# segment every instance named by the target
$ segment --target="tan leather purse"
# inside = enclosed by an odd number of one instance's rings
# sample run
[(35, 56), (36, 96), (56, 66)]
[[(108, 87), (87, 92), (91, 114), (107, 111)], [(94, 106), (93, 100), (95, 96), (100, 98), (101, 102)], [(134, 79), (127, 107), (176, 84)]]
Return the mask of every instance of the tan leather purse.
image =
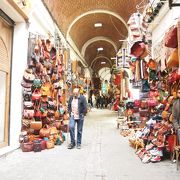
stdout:
[(167, 66), (168, 68), (177, 67), (179, 66), (178, 49), (177, 48), (173, 50), (173, 51), (167, 60)]
[(47, 141), (46, 143), (47, 149), (49, 149), (54, 148), (55, 144), (54, 145), (54, 141), (50, 140), (52, 141)]
[(32, 120), (30, 123), (30, 128), (36, 130), (40, 130), (42, 127), (42, 123), (43, 122), (39, 121)]

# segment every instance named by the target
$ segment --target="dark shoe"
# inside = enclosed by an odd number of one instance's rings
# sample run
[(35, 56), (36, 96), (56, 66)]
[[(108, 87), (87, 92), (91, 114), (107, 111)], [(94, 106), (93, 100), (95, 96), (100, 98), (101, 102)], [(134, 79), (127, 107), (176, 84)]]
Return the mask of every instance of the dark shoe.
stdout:
[(75, 144), (72, 144), (72, 143), (68, 145), (68, 149), (73, 149), (75, 146)]
[(77, 149), (81, 149), (81, 145), (79, 144), (77, 144)]

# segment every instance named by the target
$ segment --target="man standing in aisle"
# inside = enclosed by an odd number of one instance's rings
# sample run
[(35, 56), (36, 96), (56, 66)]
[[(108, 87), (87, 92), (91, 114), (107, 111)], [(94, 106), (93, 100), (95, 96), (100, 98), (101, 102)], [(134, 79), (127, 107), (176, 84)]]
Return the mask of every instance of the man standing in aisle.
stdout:
[(80, 149), (81, 149), (81, 143), (83, 127), (84, 119), (85, 114), (86, 116), (87, 110), (87, 102), (84, 96), (82, 95), (80, 95), (78, 87), (73, 90), (73, 94), (69, 99), (68, 106), (68, 110), (70, 117), (69, 127), (71, 142), (68, 146), (68, 149), (72, 149), (74, 148), (76, 144), (75, 139), (75, 125), (77, 122), (77, 148)]
[(179, 143), (180, 145), (180, 86), (177, 91), (177, 98), (173, 104), (172, 114), (173, 116), (173, 122), (175, 129), (176, 130), (178, 135)]

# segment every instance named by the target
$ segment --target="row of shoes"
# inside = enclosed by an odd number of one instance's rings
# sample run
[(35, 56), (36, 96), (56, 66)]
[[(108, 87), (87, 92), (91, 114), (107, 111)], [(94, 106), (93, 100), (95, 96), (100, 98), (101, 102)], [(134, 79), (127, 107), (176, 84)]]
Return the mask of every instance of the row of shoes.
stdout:
[[(147, 147), (145, 148), (139, 149), (136, 153), (140, 159), (141, 159), (143, 163), (156, 162), (157, 162), (161, 161), (161, 157), (163, 156), (162, 150), (155, 147), (153, 147), (150, 145), (147, 145), (150, 147), (145, 146)], [(150, 146), (152, 147), (151, 149)]]

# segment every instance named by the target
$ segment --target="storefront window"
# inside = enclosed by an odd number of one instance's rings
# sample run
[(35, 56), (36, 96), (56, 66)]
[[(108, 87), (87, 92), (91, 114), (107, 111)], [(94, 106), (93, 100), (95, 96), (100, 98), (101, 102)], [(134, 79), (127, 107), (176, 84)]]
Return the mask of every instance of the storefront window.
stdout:
[(6, 84), (7, 80), (6, 77), (6, 73), (2, 71), (0, 71), (0, 143), (4, 142), (5, 140), (5, 115), (6, 99)]

